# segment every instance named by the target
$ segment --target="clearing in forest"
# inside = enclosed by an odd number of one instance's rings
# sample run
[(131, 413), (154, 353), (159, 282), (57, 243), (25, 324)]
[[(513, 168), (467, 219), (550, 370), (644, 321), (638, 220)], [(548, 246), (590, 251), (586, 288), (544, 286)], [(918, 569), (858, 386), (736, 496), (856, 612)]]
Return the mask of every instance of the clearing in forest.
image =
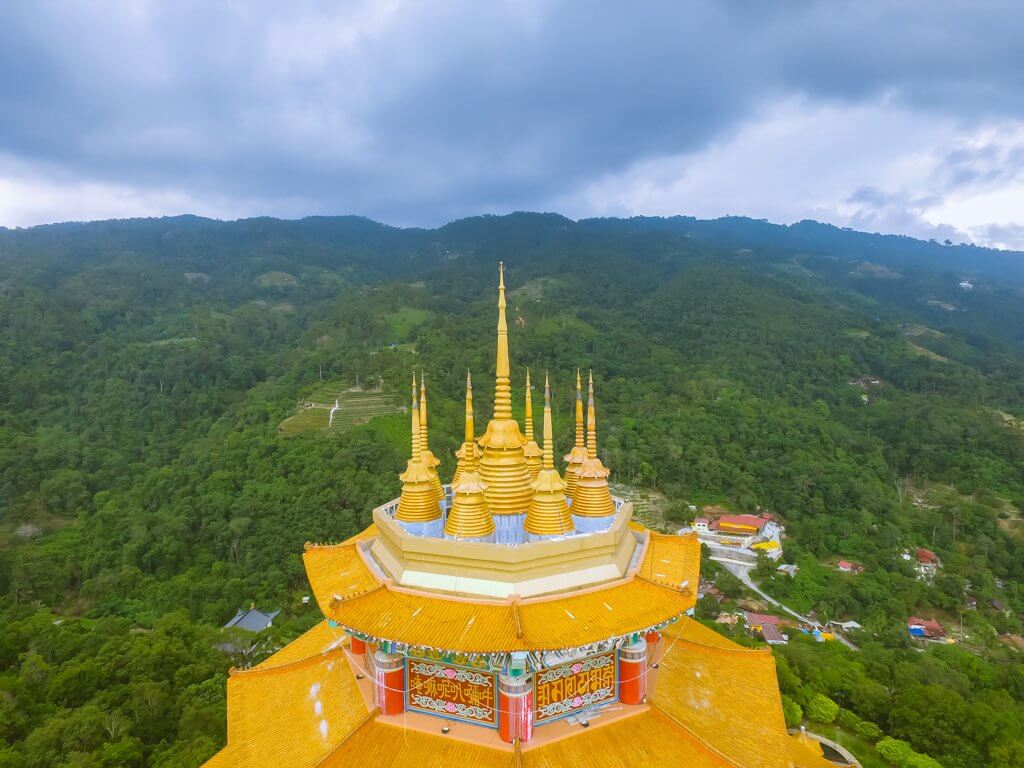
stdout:
[(425, 309), (410, 307), (403, 307), (395, 311), (384, 314), (383, 319), (389, 326), (393, 341), (403, 342), (411, 340), (414, 331), (434, 317), (434, 313)]
[(284, 419), (278, 427), (278, 433), (289, 436), (313, 432), (341, 433), (359, 424), (365, 423), (378, 416), (405, 411), (394, 395), (380, 390), (365, 390), (357, 388), (343, 389), (338, 384), (324, 384), (312, 393), (299, 404), (294, 415)]

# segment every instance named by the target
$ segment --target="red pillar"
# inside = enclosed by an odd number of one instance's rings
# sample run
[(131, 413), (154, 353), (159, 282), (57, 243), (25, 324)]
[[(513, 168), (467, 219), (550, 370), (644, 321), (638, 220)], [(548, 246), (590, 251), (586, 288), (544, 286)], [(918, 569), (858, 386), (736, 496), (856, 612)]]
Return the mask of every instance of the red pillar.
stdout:
[(366, 652), (366, 645), (365, 641), (352, 635), (350, 638), (350, 650), (355, 655), (364, 655)]
[(533, 693), (532, 680), (529, 675), (514, 676), (502, 674), (499, 678), (499, 736), (507, 743), (513, 743), (517, 740), (522, 743), (528, 742), (532, 736), (533, 724)]
[(622, 647), (619, 653), (619, 687), (620, 701), (625, 704), (641, 704), (646, 694), (646, 671), (647, 643), (643, 640), (638, 640)]
[(374, 656), (375, 701), (382, 714), (389, 715), (402, 713), (405, 709), (405, 667), (403, 655), (378, 650)]

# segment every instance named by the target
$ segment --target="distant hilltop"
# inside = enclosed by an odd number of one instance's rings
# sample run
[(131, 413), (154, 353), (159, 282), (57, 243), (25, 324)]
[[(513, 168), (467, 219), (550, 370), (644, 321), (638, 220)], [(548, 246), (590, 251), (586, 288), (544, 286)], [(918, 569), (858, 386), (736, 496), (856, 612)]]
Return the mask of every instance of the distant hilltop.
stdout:
[(59, 223), (14, 229), (0, 228), (0, 257), (11, 247), (27, 243), (59, 245), (73, 232), (78, 250), (87, 250), (89, 238), (127, 236), (151, 241), (155, 237), (203, 232), (221, 237), (264, 238), (295, 238), (322, 245), (373, 245), (378, 248), (415, 248), (441, 238), (459, 240), (467, 236), (526, 238), (530, 242), (538, 236), (558, 233), (582, 236), (598, 233), (661, 233), (667, 236), (681, 236), (713, 246), (768, 254), (775, 252), (807, 252), (895, 268), (926, 268), (958, 274), (958, 281), (977, 276), (1024, 283), (1024, 253), (964, 244), (920, 240), (908, 236), (863, 232), (806, 219), (789, 225), (738, 216), (704, 219), (687, 216), (571, 219), (556, 213), (519, 212), (502, 215), (480, 215), (456, 220), (435, 228), (390, 226), (359, 215), (313, 216), (297, 219), (262, 217), (224, 221), (189, 215), (171, 217)]

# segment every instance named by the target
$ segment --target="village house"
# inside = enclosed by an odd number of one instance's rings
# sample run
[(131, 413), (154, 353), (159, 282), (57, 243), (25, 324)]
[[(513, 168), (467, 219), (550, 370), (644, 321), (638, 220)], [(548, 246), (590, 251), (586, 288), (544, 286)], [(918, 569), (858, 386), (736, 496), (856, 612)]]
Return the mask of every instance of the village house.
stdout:
[(845, 573), (861, 574), (865, 570), (863, 565), (855, 562), (844, 560), (840, 560), (837, 566), (838, 570)]
[(933, 619), (929, 620), (911, 616), (907, 621), (908, 632), (912, 637), (916, 638), (936, 640), (942, 640), (946, 638), (946, 631), (939, 622)]
[(926, 580), (930, 581), (934, 579), (938, 571), (942, 566), (938, 556), (930, 550), (923, 548), (918, 548), (916, 552), (917, 571), (919, 580)]

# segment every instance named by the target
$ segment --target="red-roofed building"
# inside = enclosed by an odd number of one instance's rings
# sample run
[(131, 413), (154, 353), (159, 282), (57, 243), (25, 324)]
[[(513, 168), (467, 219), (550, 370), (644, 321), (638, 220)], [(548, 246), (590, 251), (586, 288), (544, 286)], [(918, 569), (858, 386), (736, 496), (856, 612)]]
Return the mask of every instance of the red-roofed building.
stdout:
[(928, 620), (911, 616), (907, 621), (908, 630), (911, 636), (915, 637), (931, 639), (944, 639), (946, 636), (946, 632), (940, 623), (935, 620)]
[(933, 579), (936, 574), (938, 569), (942, 567), (938, 556), (933, 552), (924, 548), (919, 548), (916, 553), (917, 565), (918, 574), (920, 578), (929, 579)]
[(852, 562), (853, 561), (840, 560), (837, 566), (841, 572), (859, 574), (864, 571), (864, 566), (858, 563)]
[(786, 638), (775, 624), (765, 624), (762, 626), (761, 633), (763, 638), (767, 643), (772, 645), (777, 644), (785, 644), (788, 642)]
[(753, 613), (749, 612), (744, 612), (745, 623), (748, 628), (754, 631), (763, 631), (764, 626), (777, 626), (784, 621), (782, 618), (777, 616)]

